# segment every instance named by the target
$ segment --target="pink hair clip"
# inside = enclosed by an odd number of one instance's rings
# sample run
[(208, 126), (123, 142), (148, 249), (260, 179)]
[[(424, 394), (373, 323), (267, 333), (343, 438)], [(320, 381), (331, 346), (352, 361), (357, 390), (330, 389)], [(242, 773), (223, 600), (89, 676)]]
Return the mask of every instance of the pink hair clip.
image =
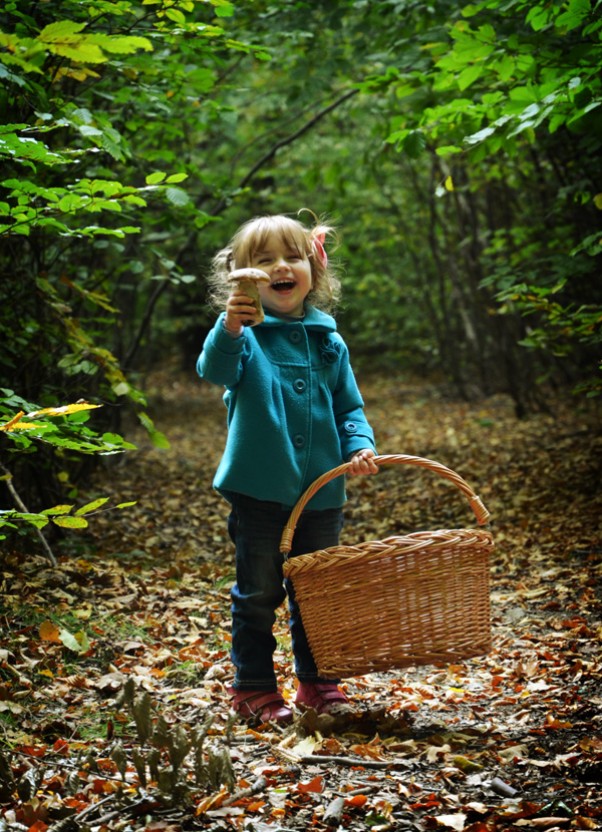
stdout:
[(328, 261), (328, 257), (326, 251), (324, 247), (325, 239), (325, 233), (316, 233), (312, 238), (312, 244), (316, 254), (318, 260), (320, 261), (324, 268), (327, 266)]

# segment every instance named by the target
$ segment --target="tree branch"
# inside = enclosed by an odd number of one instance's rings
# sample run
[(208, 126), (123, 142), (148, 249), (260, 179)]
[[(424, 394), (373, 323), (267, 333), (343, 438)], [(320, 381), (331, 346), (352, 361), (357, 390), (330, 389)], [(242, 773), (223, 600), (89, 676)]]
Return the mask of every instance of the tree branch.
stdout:
[(269, 161), (273, 158), (280, 149), (292, 143), (311, 129), (324, 117), (350, 98), (358, 93), (359, 89), (353, 89), (346, 93), (334, 102), (315, 114), (312, 118), (293, 133), (279, 141), (256, 163), (239, 184), (239, 188), (244, 188), (257, 172), (261, 168)]
[[(2, 471), (8, 489), (15, 504), (19, 511), (25, 514), (30, 513), (20, 497), (12, 482), (12, 475), (8, 469), (0, 462), (0, 471)], [(47, 541), (39, 528), (35, 527), (35, 531), (50, 563), (55, 567), (57, 566), (57, 561)]]

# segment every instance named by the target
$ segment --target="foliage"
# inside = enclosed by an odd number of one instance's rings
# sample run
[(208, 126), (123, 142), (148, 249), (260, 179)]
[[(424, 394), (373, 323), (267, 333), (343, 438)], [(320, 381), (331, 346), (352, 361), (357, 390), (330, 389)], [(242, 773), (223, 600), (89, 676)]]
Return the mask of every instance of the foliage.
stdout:
[[(218, 16), (231, 14), (231, 6), (221, 0), (200, 6), (187, 0), (172, 4), (123, 2), (118, 4), (69, 2), (61, 4), (61, 20), (53, 20), (53, 10), (28, 2), (9, 2), (1, 16), (0, 58), (4, 80), (0, 106), (18, 118), (3, 126), (0, 142), (5, 171), (15, 171), (2, 180), (0, 235), (6, 242), (6, 265), (12, 266), (12, 309), (22, 321), (21, 336), (5, 360), (6, 370), (24, 358), (30, 372), (21, 393), (37, 398), (45, 392), (69, 393), (74, 382), (89, 385), (95, 377), (98, 389), (111, 398), (126, 396), (141, 404), (144, 396), (126, 381), (110, 343), (119, 314), (125, 311), (119, 301), (125, 290), (122, 264), (115, 283), (111, 275), (119, 260), (130, 259), (122, 240), (143, 230), (139, 218), (144, 210), (152, 227), (159, 220), (165, 231), (176, 218), (201, 227), (206, 220), (203, 212), (196, 211), (181, 186), (188, 173), (155, 171), (158, 147), (156, 140), (145, 154), (133, 141), (152, 109), (175, 122), (178, 101), (185, 100), (193, 85), (198, 106), (199, 80), (205, 93), (213, 87), (215, 71), (202, 64), (214, 60), (215, 41), (225, 47), (222, 28), (205, 20), (213, 9)], [(178, 267), (159, 254), (153, 255), (162, 268), (150, 270), (143, 262), (128, 262), (128, 272), (136, 276), (148, 271), (145, 284), (180, 280)], [(41, 333), (60, 370), (52, 383), (48, 365), (36, 355)], [(181, 79), (182, 44), (199, 65), (191, 78)], [(160, 52), (163, 74), (157, 78), (156, 52)], [(31, 309), (32, 286), (38, 303)], [(129, 179), (126, 185), (119, 181), (120, 171)], [(180, 88), (176, 93), (165, 88), (173, 83)], [(227, 48), (245, 48), (229, 40)]]
[[(35, 409), (12, 391), (2, 389), (3, 396), (0, 400), (0, 419), (8, 419), (0, 424), (0, 436), (11, 441), (12, 447), (0, 446), (0, 479), (7, 483), (21, 510), (0, 510), (0, 530), (15, 531), (23, 525), (41, 529), (49, 523), (64, 529), (79, 529), (88, 527), (87, 516), (97, 513), (109, 500), (108, 496), (97, 498), (77, 508), (71, 504), (56, 505), (37, 512), (28, 511), (11, 484), (13, 475), (1, 459), (15, 455), (34, 453), (40, 442), (50, 446), (63, 456), (68, 452), (76, 452), (80, 454), (112, 454), (136, 447), (118, 434), (110, 433), (99, 434), (86, 425), (90, 410), (101, 406), (83, 402), (57, 407)], [(30, 412), (22, 410), (11, 416), (11, 409), (15, 407), (23, 407)], [(116, 508), (121, 509), (134, 504), (130, 502), (118, 504)], [(0, 539), (6, 539), (6, 535), (0, 531)], [(68, 475), (64, 473), (62, 479), (68, 479)]]
[[(598, 273), (600, 256), (596, 161), (600, 154), (599, 107), (600, 21), (591, 3), (571, 4), (569, 15), (534, 4), (490, 2), (461, 7), (444, 3), (428, 9), (407, 3), (379, 3), (371, 16), (361, 4), (342, 4), (336, 21), (321, 8), (316, 13), (316, 26), (303, 32), (309, 47), (294, 58), (286, 44), (273, 56), (286, 71), (281, 75), (270, 65), (259, 68), (252, 80), (267, 123), (277, 128), (269, 137), (276, 147), (284, 130), (278, 130), (277, 111), (286, 108), (292, 129), (326, 90), (348, 79), (361, 93), (345, 102), (345, 113), (319, 125), (287, 151), (286, 166), (271, 158), (254, 179), (255, 191), (233, 208), (240, 220), (269, 200), (270, 208), (286, 211), (300, 182), (306, 200), (340, 217), (343, 239), (342, 255), (353, 273), (346, 277), (347, 310), (341, 321), (363, 357), (423, 369), (442, 368), (462, 392), (509, 390), (523, 413), (535, 404), (534, 385), (541, 373), (577, 380), (586, 365), (594, 376), (599, 325), (588, 342), (581, 338), (580, 308), (601, 306)], [(510, 309), (503, 294), (511, 284), (544, 288), (564, 278), (561, 302), (571, 315), (563, 357), (547, 348), (537, 356), (521, 355), (520, 344), (530, 345), (529, 331), (555, 329), (544, 308), (531, 312), (517, 302)], [(279, 10), (279, 19), (287, 32), (294, 13)], [(232, 94), (233, 107), (239, 110), (246, 90)]]
[[(147, 400), (126, 366), (131, 363), (163, 289), (190, 279), (161, 244), (174, 227), (202, 228), (209, 216), (195, 207), (181, 184), (189, 177), (181, 152), (168, 153), (165, 125), (202, 119), (202, 102), (216, 83), (221, 54), (231, 50), (246, 53), (248, 47), (227, 37), (218, 21), (232, 14), (232, 6), (224, 0), (209, 3), (179, 2), (61, 3), (59, 20), (52, 4), (12, 0), (0, 12), (0, 73), (2, 77), (0, 147), (3, 175), (0, 185), (0, 258), (5, 279), (0, 286), (0, 326), (7, 344), (0, 361), (1, 376), (23, 397), (49, 405), (87, 395), (116, 405), (131, 400), (154, 441), (167, 444), (144, 409)], [(119, 423), (120, 407), (111, 407), (105, 424), (113, 434)], [(127, 241), (141, 236), (139, 245)]]

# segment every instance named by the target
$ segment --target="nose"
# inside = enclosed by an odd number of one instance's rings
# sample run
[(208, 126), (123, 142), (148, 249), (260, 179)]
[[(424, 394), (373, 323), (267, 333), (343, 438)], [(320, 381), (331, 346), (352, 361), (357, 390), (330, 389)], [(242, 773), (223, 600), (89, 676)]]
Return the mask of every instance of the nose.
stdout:
[(283, 268), (288, 269), (289, 267), (288, 261), (286, 257), (284, 256), (279, 256), (276, 260), (274, 266), (277, 269), (281, 269)]

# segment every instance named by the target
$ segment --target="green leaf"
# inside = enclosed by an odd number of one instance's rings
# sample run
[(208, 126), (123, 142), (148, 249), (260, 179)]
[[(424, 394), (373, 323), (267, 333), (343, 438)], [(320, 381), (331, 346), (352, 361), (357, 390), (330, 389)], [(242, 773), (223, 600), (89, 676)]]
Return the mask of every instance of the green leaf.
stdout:
[(450, 155), (456, 154), (462, 152), (462, 148), (452, 145), (445, 146), (437, 147), (435, 151), (437, 155), (444, 157)]
[(75, 511), (75, 516), (81, 516), (95, 511), (103, 505), (107, 503), (109, 499), (108, 497), (102, 497), (104, 498), (99, 498), (86, 504)]
[(403, 144), (403, 148), (410, 158), (416, 158), (423, 152), (426, 147), (426, 136), (421, 130), (410, 131)]
[(39, 529), (44, 528), (48, 524), (49, 520), (48, 518), (40, 514), (11, 512), (11, 519), (22, 520), (31, 525)]
[(44, 27), (38, 36), (38, 40), (44, 43), (49, 42), (54, 42), (60, 40), (74, 39), (72, 37), (82, 31), (86, 26), (86, 22), (78, 22), (66, 20), (51, 23)]
[(75, 633), (75, 637), (80, 647), (82, 653), (86, 653), (90, 650), (91, 646), (87, 634), (83, 631), (79, 631)]
[(153, 173), (146, 176), (145, 181), (147, 185), (157, 185), (161, 183), (165, 180), (167, 175), (164, 172), (158, 171)]
[(217, 17), (231, 17), (234, 13), (234, 7), (233, 3), (228, 0), (211, 0), (212, 3), (215, 9), (215, 13)]
[(73, 505), (58, 505), (56, 506), (42, 510), (40, 513), (44, 515), (52, 516), (63, 515), (69, 514), (73, 508)]
[(562, 13), (558, 15), (555, 21), (555, 25), (557, 28), (567, 32), (573, 30), (582, 25), (584, 21), (590, 14), (592, 10), (590, 0), (569, 0), (568, 5), (568, 9)]
[(150, 435), (151, 440), (153, 444), (156, 448), (165, 449), (169, 449), (171, 446), (169, 440), (166, 435), (162, 432), (157, 430), (153, 430)]
[(82, 630), (74, 635), (68, 630), (63, 628), (59, 632), (59, 638), (63, 645), (73, 652), (80, 654), (88, 652), (90, 648), (90, 644), (86, 635)]
[(139, 420), (148, 433), (154, 446), (159, 448), (168, 449), (170, 445), (169, 441), (165, 435), (156, 428), (152, 419), (144, 412), (139, 412), (138, 415)]
[(177, 9), (169, 8), (165, 11), (165, 15), (174, 22), (180, 25), (184, 25), (186, 22), (186, 17), (182, 12)]
[(467, 67), (461, 72), (457, 79), (458, 88), (463, 91), (473, 84), (478, 79), (482, 73), (483, 69), (482, 65), (477, 64)]
[(82, 517), (66, 516), (64, 517), (59, 517), (53, 518), (53, 523), (58, 526), (64, 528), (88, 528), (88, 522)]
[(180, 188), (168, 187), (165, 190), (165, 194), (168, 201), (175, 206), (182, 207), (189, 204), (191, 200), (188, 194)]
[(153, 51), (152, 43), (147, 38), (139, 36), (126, 36), (94, 35), (94, 41), (100, 45), (104, 51), (116, 54), (133, 54), (140, 50), (149, 51)]
[(114, 385), (113, 385), (112, 389), (115, 395), (119, 396), (126, 395), (130, 392), (130, 386), (126, 381), (121, 381)]
[(69, 213), (78, 209), (87, 202), (89, 201), (88, 199), (79, 195), (74, 193), (70, 193), (63, 197), (59, 202), (57, 206), (58, 210), (64, 213)]
[(11, 133), (0, 136), (0, 155), (4, 155), (8, 156), (15, 161), (28, 160), (39, 161), (49, 165), (60, 163), (65, 163), (66, 158), (59, 153), (53, 152), (43, 143), (31, 137), (21, 137)]
[(536, 5), (531, 8), (526, 17), (526, 22), (530, 24), (534, 31), (539, 31), (545, 27), (549, 23), (552, 12), (550, 8), (539, 5)]
[(188, 178), (188, 173), (176, 173), (167, 177), (166, 181), (165, 179), (166, 184), (173, 184), (181, 182)]

